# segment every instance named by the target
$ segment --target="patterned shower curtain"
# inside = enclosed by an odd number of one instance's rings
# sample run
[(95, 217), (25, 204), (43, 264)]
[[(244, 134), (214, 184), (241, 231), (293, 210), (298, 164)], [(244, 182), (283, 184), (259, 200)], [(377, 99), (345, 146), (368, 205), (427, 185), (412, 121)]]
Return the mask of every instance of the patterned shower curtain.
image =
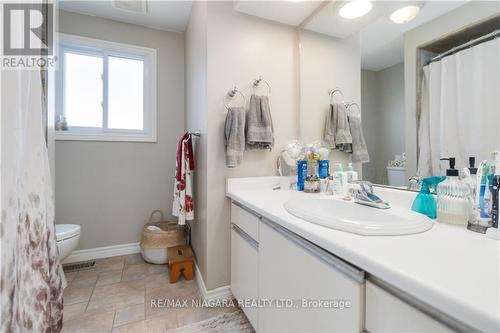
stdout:
[(15, 71), (3, 71), (1, 75), (2, 84), (1, 99), (1, 205), (2, 209), (0, 231), (1, 253), (0, 295), (1, 305), (0, 332), (59, 332), (62, 327), (62, 297), (63, 283), (62, 270), (58, 257), (55, 233), (53, 197), (50, 177), (48, 155), (42, 118), (42, 90), (40, 72), (33, 70), (19, 70)]

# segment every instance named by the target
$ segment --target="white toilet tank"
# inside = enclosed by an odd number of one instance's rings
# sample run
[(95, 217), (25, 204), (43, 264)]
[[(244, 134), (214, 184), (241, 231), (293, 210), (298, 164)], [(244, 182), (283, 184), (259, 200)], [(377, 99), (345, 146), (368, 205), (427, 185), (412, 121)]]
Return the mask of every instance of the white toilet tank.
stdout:
[(387, 166), (387, 174), (388, 184), (389, 186), (400, 187), (405, 187), (405, 189), (407, 185), (406, 172), (406, 168), (404, 167), (391, 167)]

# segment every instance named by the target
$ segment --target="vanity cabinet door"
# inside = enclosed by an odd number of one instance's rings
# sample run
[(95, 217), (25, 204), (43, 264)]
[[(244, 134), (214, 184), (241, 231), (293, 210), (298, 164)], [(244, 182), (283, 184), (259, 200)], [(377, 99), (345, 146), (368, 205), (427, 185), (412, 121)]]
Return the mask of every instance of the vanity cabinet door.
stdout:
[[(360, 332), (362, 328), (362, 319), (363, 272), (360, 271), (287, 230), (269, 221), (262, 220), (259, 229), (259, 298), (270, 300), (294, 300), (294, 305), (299, 307), (286, 308), (270, 307), (261, 308), (259, 314), (259, 333), (273, 332)], [(344, 309), (339, 303), (336, 309), (332, 303), (332, 308), (302, 308), (302, 299), (313, 301), (323, 300), (344, 302)]]
[[(258, 299), (258, 243), (240, 228), (236, 225), (232, 223), (231, 238), (231, 290), (235, 298), (239, 300), (254, 299)], [(254, 328), (258, 328), (258, 315), (257, 308), (244, 307), (243, 310), (250, 322)]]
[(366, 285), (366, 330), (372, 333), (386, 332), (454, 332), (451, 329), (395, 296), (367, 280)]

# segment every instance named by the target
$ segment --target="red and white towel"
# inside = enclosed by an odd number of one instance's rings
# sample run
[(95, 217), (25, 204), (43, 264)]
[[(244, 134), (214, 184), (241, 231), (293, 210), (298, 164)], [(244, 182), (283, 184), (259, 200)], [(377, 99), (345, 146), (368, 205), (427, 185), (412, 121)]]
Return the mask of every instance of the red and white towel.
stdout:
[(194, 159), (191, 135), (187, 131), (180, 139), (177, 146), (176, 173), (174, 183), (174, 197), (173, 201), (172, 214), (178, 217), (178, 225), (184, 225), (186, 220), (194, 220), (194, 209), (192, 193), (192, 177), (194, 169)]

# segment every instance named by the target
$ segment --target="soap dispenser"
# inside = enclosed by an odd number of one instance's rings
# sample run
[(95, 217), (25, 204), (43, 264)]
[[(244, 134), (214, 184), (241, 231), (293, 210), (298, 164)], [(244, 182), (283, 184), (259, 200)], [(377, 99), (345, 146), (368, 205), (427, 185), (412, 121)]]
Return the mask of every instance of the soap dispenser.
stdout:
[(432, 219), (436, 219), (437, 213), (437, 209), (436, 200), (432, 192), (435, 193), (437, 186), (440, 182), (444, 181), (446, 177), (442, 176), (436, 176), (422, 179), (422, 184), (420, 192), (415, 199), (411, 208), (412, 210), (425, 215)]
[(458, 169), (455, 169), (455, 158), (453, 157), (440, 159), (449, 161), (449, 167), (446, 171), (446, 179), (437, 185), (437, 221), (444, 223), (458, 225), (467, 225), (471, 211), (470, 192), (470, 187), (459, 179), (459, 173)]

